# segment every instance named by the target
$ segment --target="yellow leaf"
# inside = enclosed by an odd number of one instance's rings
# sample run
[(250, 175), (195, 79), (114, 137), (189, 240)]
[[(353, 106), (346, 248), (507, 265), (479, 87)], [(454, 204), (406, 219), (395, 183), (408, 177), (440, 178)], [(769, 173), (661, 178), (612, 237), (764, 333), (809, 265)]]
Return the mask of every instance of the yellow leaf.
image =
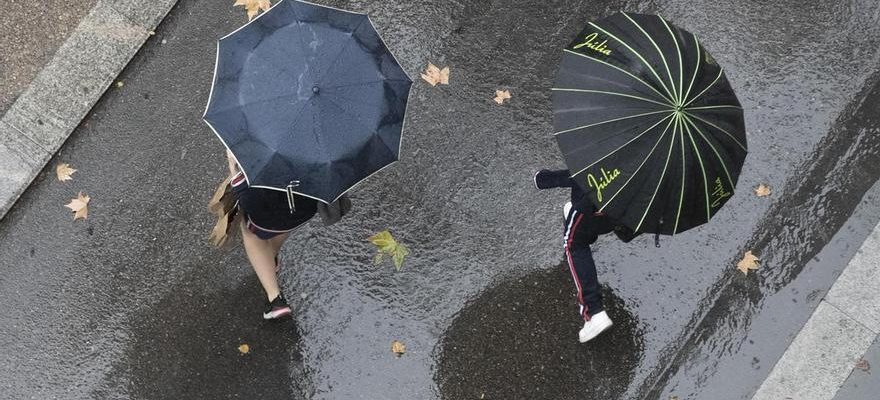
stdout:
[(74, 220), (81, 219), (86, 219), (88, 215), (88, 204), (90, 200), (90, 197), (80, 192), (76, 198), (71, 200), (71, 202), (64, 207), (70, 208), (74, 213)]
[(239, 352), (242, 354), (248, 354), (250, 350), (249, 345), (247, 344), (241, 344), (238, 348)]
[(737, 269), (743, 273), (747, 275), (749, 270), (755, 270), (759, 268), (759, 263), (760, 259), (754, 255), (753, 255), (751, 251), (747, 251), (744, 255), (742, 260), (737, 263)]
[(400, 357), (406, 352), (406, 348), (404, 344), (400, 341), (394, 340), (392, 343), (391, 349), (394, 354), (398, 357)]
[(234, 6), (242, 6), (246, 9), (249, 21), (253, 19), (261, 11), (267, 11), (271, 8), (271, 4), (269, 0), (236, 0)]
[(505, 91), (497, 90), (496, 91), (496, 95), (495, 99), (494, 99), (497, 104), (502, 105), (506, 99), (507, 100), (508, 100), (512, 98), (511, 94), (510, 94), (509, 90), (503, 90)]
[(117, 81), (116, 83), (116, 87), (118, 88), (122, 88), (124, 86), (124, 82), (122, 81)]
[(385, 230), (374, 235), (367, 239), (372, 243), (378, 247), (380, 252), (390, 254), (397, 245), (397, 243), (394, 239), (389, 231)]
[(65, 181), (72, 180), (71, 175), (78, 170), (71, 168), (69, 164), (65, 163), (56, 165), (56, 173), (58, 181)]
[(402, 244), (397, 244), (397, 245), (392, 252), (392, 256), (395, 267), (397, 271), (400, 271), (407, 255), (409, 255), (409, 250)]
[(765, 197), (770, 195), (771, 193), (771, 189), (768, 185), (762, 184), (761, 184), (755, 188), (755, 194), (759, 197)]
[(421, 74), (422, 79), (424, 80), (432, 86), (435, 86), (439, 84), (448, 85), (449, 83), (450, 72), (450, 68), (448, 67), (443, 68), (442, 70), (430, 62), (424, 73)]

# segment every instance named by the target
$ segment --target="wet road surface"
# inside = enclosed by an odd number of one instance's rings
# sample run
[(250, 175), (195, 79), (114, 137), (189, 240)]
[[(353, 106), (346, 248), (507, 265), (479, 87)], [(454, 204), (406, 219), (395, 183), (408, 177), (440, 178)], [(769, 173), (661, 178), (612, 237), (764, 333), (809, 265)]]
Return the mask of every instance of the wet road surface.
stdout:
[[(207, 0), (182, 0), (120, 78), (126, 86), (110, 90), (54, 159), (79, 169), (73, 182), (58, 183), (48, 168), (0, 224), (0, 377), (0, 390), (16, 398), (177, 398), (181, 394), (211, 398), (419, 399), (426, 398), (570, 398), (587, 393), (609, 398), (748, 398), (777, 359), (764, 354), (781, 353), (878, 218), (877, 181), (877, 71), (880, 66), (880, 5), (866, 0), (833, 4), (787, 0), (749, 8), (736, 1), (428, 1), (334, 1), (327, 4), (369, 13), (412, 77), (429, 61), (452, 68), (451, 86), (435, 88), (414, 84), (401, 161), (354, 191), (355, 211), (341, 223), (326, 229), (317, 220), (295, 234), (284, 250), (283, 286), (296, 309), (295, 320), (277, 325), (260, 322), (261, 294), (240, 247), (215, 251), (205, 240), (212, 223), (204, 205), (225, 170), (221, 146), (200, 119), (210, 86), (216, 39), (244, 22), (242, 10)], [(578, 346), (573, 287), (563, 272), (559, 220), (566, 192), (539, 193), (530, 185), (534, 169), (563, 165), (552, 140), (549, 90), (562, 47), (586, 22), (618, 10), (657, 12), (699, 36), (726, 71), (745, 109), (750, 151), (736, 195), (708, 225), (662, 241), (659, 250), (647, 236), (625, 245), (607, 237), (597, 243), (595, 255), (617, 327), (591, 346)], [(413, 251), (402, 273), (373, 265), (369, 235), (388, 228)], [(63, 205), (81, 189), (92, 196), (89, 220), (74, 223)], [(732, 267), (745, 249), (755, 249), (765, 263), (757, 275), (744, 277)], [(511, 89), (511, 104), (499, 107), (491, 99), (498, 88)], [(756, 198), (750, 190), (761, 182), (775, 188), (770, 198)], [(406, 342), (407, 354), (397, 359), (389, 350), (392, 339)], [(243, 342), (252, 346), (247, 356), (237, 352)]]

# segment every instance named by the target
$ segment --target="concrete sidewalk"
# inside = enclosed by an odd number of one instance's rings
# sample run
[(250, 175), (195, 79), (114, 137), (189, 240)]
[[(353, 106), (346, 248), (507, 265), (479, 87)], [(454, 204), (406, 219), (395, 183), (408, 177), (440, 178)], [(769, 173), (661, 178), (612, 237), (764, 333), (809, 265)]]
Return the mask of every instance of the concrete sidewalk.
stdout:
[(868, 237), (797, 336), (772, 370), (753, 398), (757, 400), (795, 399), (802, 400), (843, 400), (876, 399), (880, 383), (870, 372), (871, 365), (880, 366), (880, 224)]
[[(0, 219), (5, 214), (89, 111), (148, 38), (153, 30), (176, 2), (176, 0), (98, 0), (58, 49), (54, 56), (36, 76), (0, 120)], [(51, 39), (46, 39), (48, 48), (52, 48)]]

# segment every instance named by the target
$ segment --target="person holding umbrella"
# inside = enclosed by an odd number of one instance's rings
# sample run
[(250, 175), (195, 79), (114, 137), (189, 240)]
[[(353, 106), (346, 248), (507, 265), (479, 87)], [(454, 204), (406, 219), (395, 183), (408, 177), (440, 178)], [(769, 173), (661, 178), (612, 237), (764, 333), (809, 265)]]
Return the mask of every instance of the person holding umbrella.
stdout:
[(585, 323), (578, 335), (581, 342), (589, 341), (612, 326), (611, 319), (603, 310), (595, 266), (589, 246), (599, 235), (614, 230), (625, 242), (642, 233), (654, 233), (658, 243), (660, 234), (674, 235), (708, 222), (732, 196), (747, 153), (743, 111), (722, 69), (692, 34), (655, 15), (619, 13), (589, 24), (565, 49), (553, 91), (554, 135), (569, 169), (558, 171), (539, 170), (534, 179), (537, 188), (568, 187), (572, 188), (572, 202), (566, 209), (565, 250), (577, 290), (580, 313)]
[(227, 148), (231, 181), (244, 222), (242, 230), (246, 252), (266, 293), (269, 304), (263, 318), (271, 320), (291, 313), (277, 282), (277, 254), (289, 232), (310, 219), (319, 208), (332, 208), (342, 196), (360, 182), (399, 159), (404, 117), (412, 81), (385, 44), (367, 15), (295, 0), (281, 0), (251, 22), (219, 40), (213, 85), (203, 119)]

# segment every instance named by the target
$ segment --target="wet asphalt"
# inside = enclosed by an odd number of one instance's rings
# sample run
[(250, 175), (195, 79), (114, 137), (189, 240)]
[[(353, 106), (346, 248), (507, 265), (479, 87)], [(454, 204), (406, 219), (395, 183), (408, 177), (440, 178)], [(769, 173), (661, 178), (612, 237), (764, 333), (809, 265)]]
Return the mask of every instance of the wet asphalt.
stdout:
[[(262, 294), (239, 245), (217, 251), (205, 241), (212, 222), (204, 206), (224, 172), (223, 148), (200, 119), (210, 87), (216, 39), (244, 23), (243, 11), (212, 0), (182, 0), (120, 77), (126, 85), (109, 91), (0, 225), (0, 388), (8, 398), (472, 399), (668, 399), (748, 399), (872, 227), (880, 220), (880, 120), (880, 8), (874, 0), (830, 2), (786, 0), (745, 7), (740, 1), (600, 1), (333, 1), (326, 4), (369, 13), (412, 77), (429, 62), (452, 68), (451, 86), (436, 88), (414, 84), (400, 162), (353, 191), (354, 212), (329, 229), (314, 221), (294, 235), (284, 249), (283, 287), (295, 307), (295, 319), (275, 324), (261, 322)], [(585, 22), (619, 10), (658, 13), (698, 35), (726, 71), (746, 111), (750, 151), (736, 194), (710, 224), (662, 241), (659, 249), (647, 236), (626, 244), (602, 237), (594, 249), (615, 329), (589, 346), (576, 344), (577, 312), (561, 252), (560, 216), (566, 192), (537, 193), (530, 184), (534, 169), (562, 164), (552, 139), (549, 91), (562, 48)], [(402, 272), (373, 264), (369, 235), (388, 228), (413, 251)], [(89, 220), (74, 222), (64, 204), (82, 190), (91, 196)], [(732, 266), (750, 248), (764, 261), (757, 274), (744, 277)], [(56, 182), (51, 168), (57, 162), (68, 162), (79, 170), (73, 182)], [(511, 104), (499, 107), (491, 99), (499, 87), (513, 92)], [(761, 182), (775, 190), (769, 198), (756, 198), (750, 190)], [(398, 359), (389, 350), (393, 339), (405, 342), (408, 352)]]

